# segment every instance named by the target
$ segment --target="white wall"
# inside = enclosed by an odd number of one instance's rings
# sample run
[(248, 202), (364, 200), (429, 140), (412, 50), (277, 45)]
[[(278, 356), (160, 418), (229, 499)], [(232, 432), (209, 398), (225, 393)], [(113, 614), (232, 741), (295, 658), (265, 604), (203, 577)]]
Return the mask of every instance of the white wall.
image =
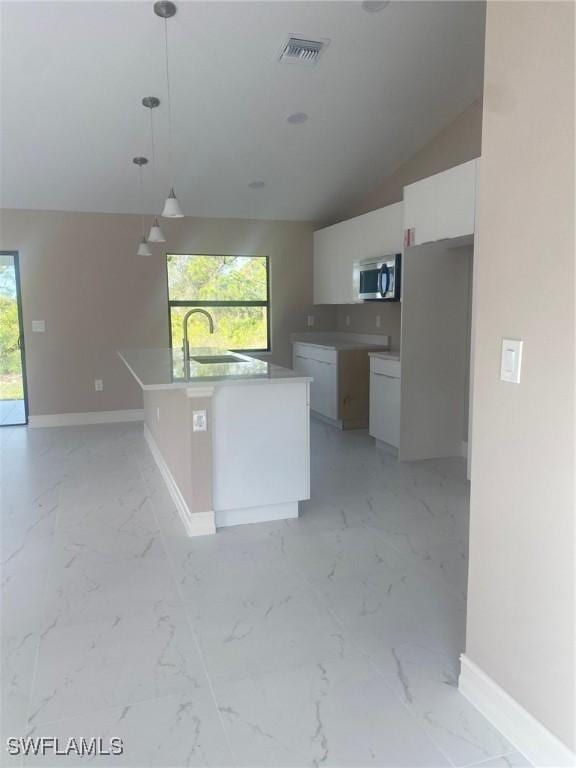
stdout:
[[(467, 656), (541, 723), (573, 750), (575, 745), (575, 574), (574, 415), (575, 383), (574, 248), (574, 4), (565, 2), (488, 2), (482, 156), (480, 170), (476, 260), (476, 290), (472, 443), (471, 512)], [(499, 381), (500, 351), (503, 336), (524, 339), (523, 379), (518, 386)]]

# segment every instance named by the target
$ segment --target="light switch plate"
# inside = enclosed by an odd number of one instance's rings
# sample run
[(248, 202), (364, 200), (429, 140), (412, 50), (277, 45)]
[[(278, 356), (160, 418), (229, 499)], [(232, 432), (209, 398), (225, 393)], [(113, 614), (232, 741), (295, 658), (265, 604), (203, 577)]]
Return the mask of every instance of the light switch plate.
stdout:
[(38, 333), (38, 332), (42, 333), (45, 332), (46, 326), (45, 320), (32, 320), (32, 331)]
[(192, 428), (194, 432), (203, 432), (207, 431), (207, 414), (206, 410), (193, 410), (193, 423)]
[(523, 342), (517, 339), (502, 339), (500, 380), (510, 383), (520, 383)]

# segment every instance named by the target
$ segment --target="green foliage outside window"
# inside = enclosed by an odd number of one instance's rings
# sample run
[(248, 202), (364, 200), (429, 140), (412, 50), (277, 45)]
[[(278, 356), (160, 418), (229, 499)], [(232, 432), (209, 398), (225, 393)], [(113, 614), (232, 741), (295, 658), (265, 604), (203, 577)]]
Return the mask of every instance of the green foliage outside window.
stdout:
[(21, 368), (21, 355), (19, 345), (19, 325), (15, 278), (13, 266), (0, 265), (0, 400), (23, 399), (23, 388)]
[(209, 346), (237, 350), (268, 350), (268, 326), (269, 318), (268, 295), (268, 262), (264, 256), (168, 255), (167, 260), (172, 346), (176, 348), (182, 346), (182, 320), (188, 310), (199, 305), (210, 313), (214, 320), (214, 334), (210, 334), (206, 318), (201, 315), (192, 316), (189, 321), (189, 338), (191, 347)]

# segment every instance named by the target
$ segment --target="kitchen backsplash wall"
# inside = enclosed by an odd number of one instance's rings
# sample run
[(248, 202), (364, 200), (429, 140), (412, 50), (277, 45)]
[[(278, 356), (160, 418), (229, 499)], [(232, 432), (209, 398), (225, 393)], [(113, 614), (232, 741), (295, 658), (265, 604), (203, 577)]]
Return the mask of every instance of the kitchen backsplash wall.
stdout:
[[(391, 347), (397, 350), (400, 346), (400, 330), (401, 306), (399, 302), (368, 302), (363, 304), (341, 305), (337, 307), (337, 314), (336, 323), (338, 331), (361, 333), (382, 334), (391, 336)], [(376, 324), (380, 317), (380, 326)]]

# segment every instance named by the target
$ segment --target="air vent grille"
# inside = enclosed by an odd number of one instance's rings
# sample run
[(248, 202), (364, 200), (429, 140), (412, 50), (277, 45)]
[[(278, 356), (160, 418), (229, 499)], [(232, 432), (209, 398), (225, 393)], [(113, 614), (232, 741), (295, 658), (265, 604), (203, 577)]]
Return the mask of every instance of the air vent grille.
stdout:
[(288, 63), (295, 63), (316, 64), (329, 41), (325, 39), (309, 39), (292, 35), (287, 40), (282, 49), (280, 57), (280, 61)]

